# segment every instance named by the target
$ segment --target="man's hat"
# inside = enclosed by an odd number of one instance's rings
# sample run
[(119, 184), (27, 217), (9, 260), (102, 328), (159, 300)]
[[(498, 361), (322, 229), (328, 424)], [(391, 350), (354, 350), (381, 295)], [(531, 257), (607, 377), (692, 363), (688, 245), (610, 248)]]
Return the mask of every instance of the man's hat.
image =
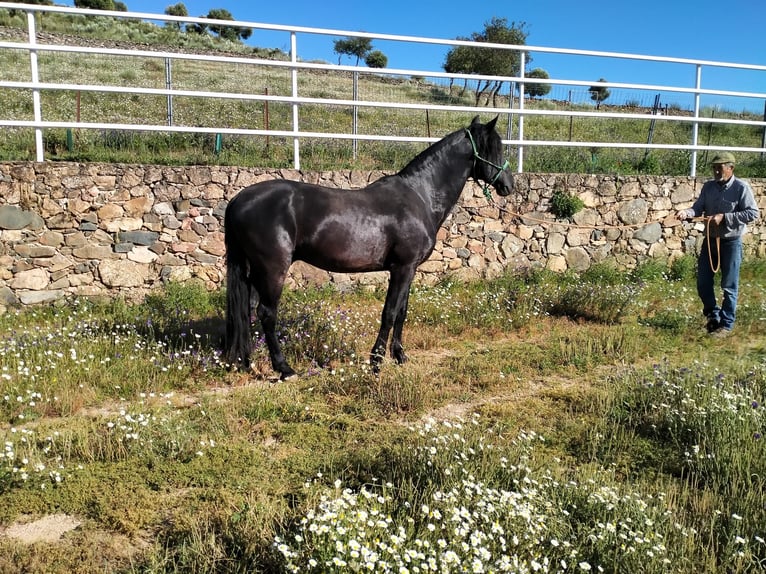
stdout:
[(734, 155), (730, 152), (717, 152), (713, 157), (710, 163), (713, 165), (718, 164), (735, 164), (735, 159)]

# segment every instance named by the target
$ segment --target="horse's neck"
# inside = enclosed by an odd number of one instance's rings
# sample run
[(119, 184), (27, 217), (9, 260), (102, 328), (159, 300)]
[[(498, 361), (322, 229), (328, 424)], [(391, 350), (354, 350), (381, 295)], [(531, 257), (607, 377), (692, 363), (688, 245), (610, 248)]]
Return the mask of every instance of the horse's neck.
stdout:
[(441, 224), (451, 211), (458, 199), (470, 174), (473, 158), (461, 149), (460, 134), (433, 145), (417, 157), (399, 173), (403, 180), (430, 205), (437, 224)]

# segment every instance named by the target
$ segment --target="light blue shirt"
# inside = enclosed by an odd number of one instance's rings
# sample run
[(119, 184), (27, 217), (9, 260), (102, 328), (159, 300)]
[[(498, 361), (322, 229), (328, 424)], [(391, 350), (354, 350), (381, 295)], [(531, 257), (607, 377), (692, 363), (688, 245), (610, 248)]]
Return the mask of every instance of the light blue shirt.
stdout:
[[(717, 236), (728, 239), (739, 238), (746, 232), (747, 224), (759, 217), (759, 210), (755, 201), (752, 189), (746, 181), (732, 176), (724, 185), (715, 180), (709, 180), (703, 186), (699, 196), (692, 206), (687, 212), (696, 217), (704, 215), (709, 217), (722, 213), (724, 217), (716, 232)], [(711, 226), (712, 231), (716, 226)]]

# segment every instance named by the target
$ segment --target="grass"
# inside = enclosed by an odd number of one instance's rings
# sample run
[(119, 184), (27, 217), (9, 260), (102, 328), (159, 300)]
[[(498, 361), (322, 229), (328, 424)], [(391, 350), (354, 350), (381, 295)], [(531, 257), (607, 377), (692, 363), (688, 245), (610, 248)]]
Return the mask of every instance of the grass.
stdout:
[(743, 268), (737, 335), (726, 341), (726, 352), (704, 334), (691, 261), (666, 266), (654, 261), (626, 274), (600, 265), (581, 275), (540, 272), (466, 284), (452, 282), (413, 288), (404, 339), (411, 360), (402, 367), (386, 362), (379, 378), (371, 375), (367, 361), (383, 299), (383, 292), (294, 291), (286, 294), (279, 325), (287, 357), (304, 376), (288, 383), (277, 383), (255, 326), (254, 373), (230, 372), (220, 359), (223, 295), (192, 284), (171, 284), (140, 303), (80, 300), (8, 312), (0, 322), (0, 528), (63, 512), (83, 523), (58, 542), (28, 544), (0, 535), (0, 571), (93, 572), (234, 572), (461, 571), (752, 572), (766, 565), (763, 440), (766, 386), (763, 261), (752, 260)]
[[(279, 137), (224, 136), (218, 149), (215, 134), (194, 134), (81, 130), (68, 134), (64, 129), (45, 130), (46, 157), (52, 160), (180, 165), (215, 164), (278, 168), (293, 166), (293, 141)], [(684, 151), (615, 149), (553, 148), (530, 146), (525, 149), (525, 171), (546, 173), (689, 174), (690, 154)], [(255, 48), (141, 22), (45, 14), (41, 26), (45, 32), (200, 51), (216, 51), (284, 60), (287, 56), (278, 50)], [(39, 53), (41, 82), (165, 88), (165, 62), (159, 58), (120, 57), (102, 54)], [(59, 91), (41, 92), (44, 120), (120, 123), (166, 125), (169, 107), (165, 96)], [(291, 71), (266, 66), (173, 60), (172, 81), (174, 89), (280, 96), (291, 96)], [(292, 105), (282, 103), (175, 96), (173, 100), (173, 125), (283, 130), (292, 130)], [(415, 144), (360, 141), (355, 152), (352, 142), (323, 139), (301, 140), (301, 169), (320, 171), (333, 169), (398, 170), (421, 148)], [(528, 116), (524, 122), (526, 140), (645, 142), (650, 130), (649, 120)], [(436, 78), (391, 78), (365, 74), (359, 76), (358, 97), (363, 100), (472, 106), (473, 95)], [(357, 120), (359, 133), (410, 136), (443, 135), (465, 125), (471, 118), (454, 112), (358, 108)], [(304, 97), (353, 99), (353, 80), (349, 73), (301, 71), (298, 76), (298, 93)], [(348, 106), (300, 105), (300, 122), (317, 132), (351, 132), (353, 113)], [(709, 145), (760, 147), (763, 132), (751, 126), (701, 125), (700, 134)], [(34, 132), (16, 128), (4, 129), (0, 144), (0, 161), (34, 160)], [(28, 90), (1, 90), (6, 119), (33, 119), (32, 93)], [(29, 77), (29, 59), (22, 50), (0, 50), (0, 80), (17, 80)], [(653, 133), (654, 143), (691, 143), (691, 124), (658, 120)], [(736, 172), (743, 177), (766, 177), (766, 162), (757, 154), (741, 155)], [(533, 99), (524, 104), (527, 109), (592, 110), (593, 105)], [(0, 10), (0, 27), (25, 28), (21, 15)], [(713, 110), (703, 110), (702, 115), (760, 120), (758, 116), (721, 111), (722, 103)], [(708, 157), (699, 153), (697, 168), (705, 173)], [(508, 107), (507, 97), (497, 106)], [(604, 109), (621, 109), (604, 103)], [(517, 133), (516, 119), (511, 130)]]

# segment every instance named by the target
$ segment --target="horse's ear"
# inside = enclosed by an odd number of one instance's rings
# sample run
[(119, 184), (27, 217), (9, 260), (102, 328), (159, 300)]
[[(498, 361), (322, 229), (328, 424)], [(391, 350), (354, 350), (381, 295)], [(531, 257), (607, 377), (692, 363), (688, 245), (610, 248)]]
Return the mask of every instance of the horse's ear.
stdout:
[(486, 128), (489, 130), (493, 130), (494, 129), (496, 124), (499, 117), (499, 115), (496, 116), (486, 124)]
[(473, 119), (469, 127), (472, 127), (476, 125), (480, 124), (479, 117), (479, 115), (476, 115)]

